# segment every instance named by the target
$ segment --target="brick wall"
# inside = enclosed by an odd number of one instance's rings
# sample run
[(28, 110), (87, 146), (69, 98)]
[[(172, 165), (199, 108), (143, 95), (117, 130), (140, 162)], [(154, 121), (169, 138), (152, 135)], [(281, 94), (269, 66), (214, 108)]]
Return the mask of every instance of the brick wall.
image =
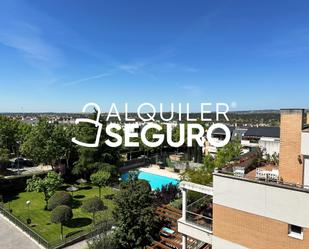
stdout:
[(303, 165), (299, 162), (298, 158), (301, 153), (301, 134), (304, 122), (304, 110), (300, 109), (290, 109), (286, 110), (281, 110), (280, 133), (280, 148), (279, 163), (280, 177), (282, 177), (284, 181), (299, 184), (303, 184)]
[(220, 205), (214, 203), (213, 212), (213, 234), (221, 238), (252, 249), (309, 249), (309, 229), (304, 229), (304, 237), (302, 241), (288, 236), (288, 224), (280, 221), (252, 214)]

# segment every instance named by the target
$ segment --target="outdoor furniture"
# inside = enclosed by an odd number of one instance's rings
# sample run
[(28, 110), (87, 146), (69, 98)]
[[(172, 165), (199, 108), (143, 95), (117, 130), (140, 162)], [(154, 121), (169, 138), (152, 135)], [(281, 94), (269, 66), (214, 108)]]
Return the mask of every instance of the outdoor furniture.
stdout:
[(78, 190), (78, 188), (74, 186), (71, 186), (66, 189), (69, 193), (70, 191), (73, 198), (73, 193)]
[(259, 179), (267, 180), (272, 181), (278, 181), (279, 177), (279, 170), (275, 169), (270, 170), (272, 171), (261, 169), (256, 169), (256, 178)]
[(76, 182), (79, 184), (83, 184), (87, 183), (87, 180), (86, 180), (82, 178), (78, 179)]
[(242, 179), (245, 175), (245, 171), (244, 167), (239, 167), (235, 166), (234, 168), (233, 166), (233, 172), (234, 176), (238, 177), (242, 177)]
[(172, 235), (176, 232), (171, 229), (166, 227), (163, 227), (160, 232), (161, 232), (161, 234), (167, 237), (173, 236)]

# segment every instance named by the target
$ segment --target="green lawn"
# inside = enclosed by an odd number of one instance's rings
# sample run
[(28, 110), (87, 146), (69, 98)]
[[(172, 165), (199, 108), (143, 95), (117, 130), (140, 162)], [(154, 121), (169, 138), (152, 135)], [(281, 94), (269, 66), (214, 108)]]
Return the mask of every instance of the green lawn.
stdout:
[[(32, 221), (31, 225), (33, 230), (41, 235), (51, 243), (60, 239), (60, 225), (51, 223), (50, 218), (50, 211), (43, 210), (45, 205), (43, 193), (31, 192), (22, 192), (12, 197), (10, 203), (5, 203), (6, 208), (10, 207), (13, 211), (13, 214), (25, 223), (28, 216), (28, 212), (26, 204), (26, 200), (31, 200), (30, 209), (30, 217)], [(72, 207), (73, 213), (73, 218), (63, 229), (64, 235), (72, 232), (76, 232), (89, 229), (91, 226), (92, 218), (92, 214), (82, 212), (81, 207), (82, 201), (91, 197), (98, 196), (98, 188), (89, 186), (74, 192), (74, 198)], [(116, 191), (111, 188), (107, 187), (102, 189), (102, 199), (107, 209), (96, 214), (96, 222), (100, 219), (112, 217), (112, 210), (114, 209), (114, 205), (113, 201), (105, 198), (105, 195), (115, 194)]]

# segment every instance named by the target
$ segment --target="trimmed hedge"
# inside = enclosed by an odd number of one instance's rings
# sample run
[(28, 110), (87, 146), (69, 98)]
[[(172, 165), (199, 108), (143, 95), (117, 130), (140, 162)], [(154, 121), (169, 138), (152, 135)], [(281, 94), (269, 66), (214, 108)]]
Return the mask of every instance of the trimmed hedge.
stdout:
[(65, 205), (59, 205), (61, 206), (57, 206), (51, 213), (51, 222), (56, 224), (59, 223), (63, 224), (63, 223), (68, 221), (72, 219), (73, 215), (72, 210), (71, 208)]
[(64, 191), (58, 191), (49, 199), (47, 208), (49, 209), (47, 210), (52, 210), (56, 208), (58, 206), (63, 205), (70, 206), (72, 202), (72, 198), (71, 194), (68, 193)]

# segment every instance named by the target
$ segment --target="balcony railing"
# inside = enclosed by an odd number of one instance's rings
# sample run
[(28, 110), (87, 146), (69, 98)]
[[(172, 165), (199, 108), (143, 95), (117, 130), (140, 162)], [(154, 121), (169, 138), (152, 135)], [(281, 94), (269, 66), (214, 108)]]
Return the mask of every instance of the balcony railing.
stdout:
[(213, 173), (215, 173), (216, 174), (228, 176), (228, 177), (233, 178), (241, 179), (252, 182), (262, 183), (266, 185), (275, 186), (279, 186), (291, 189), (297, 190), (301, 190), (305, 192), (309, 192), (309, 186), (307, 185), (298, 184), (284, 181), (280, 180), (276, 181), (269, 181), (268, 179), (262, 180), (261, 180), (257, 178), (249, 178), (245, 176), (244, 178), (237, 177), (231, 172), (227, 172), (220, 169)]
[(186, 213), (186, 222), (200, 227), (206, 229), (210, 231), (212, 231), (212, 218), (207, 217), (200, 214), (195, 213), (188, 211)]

